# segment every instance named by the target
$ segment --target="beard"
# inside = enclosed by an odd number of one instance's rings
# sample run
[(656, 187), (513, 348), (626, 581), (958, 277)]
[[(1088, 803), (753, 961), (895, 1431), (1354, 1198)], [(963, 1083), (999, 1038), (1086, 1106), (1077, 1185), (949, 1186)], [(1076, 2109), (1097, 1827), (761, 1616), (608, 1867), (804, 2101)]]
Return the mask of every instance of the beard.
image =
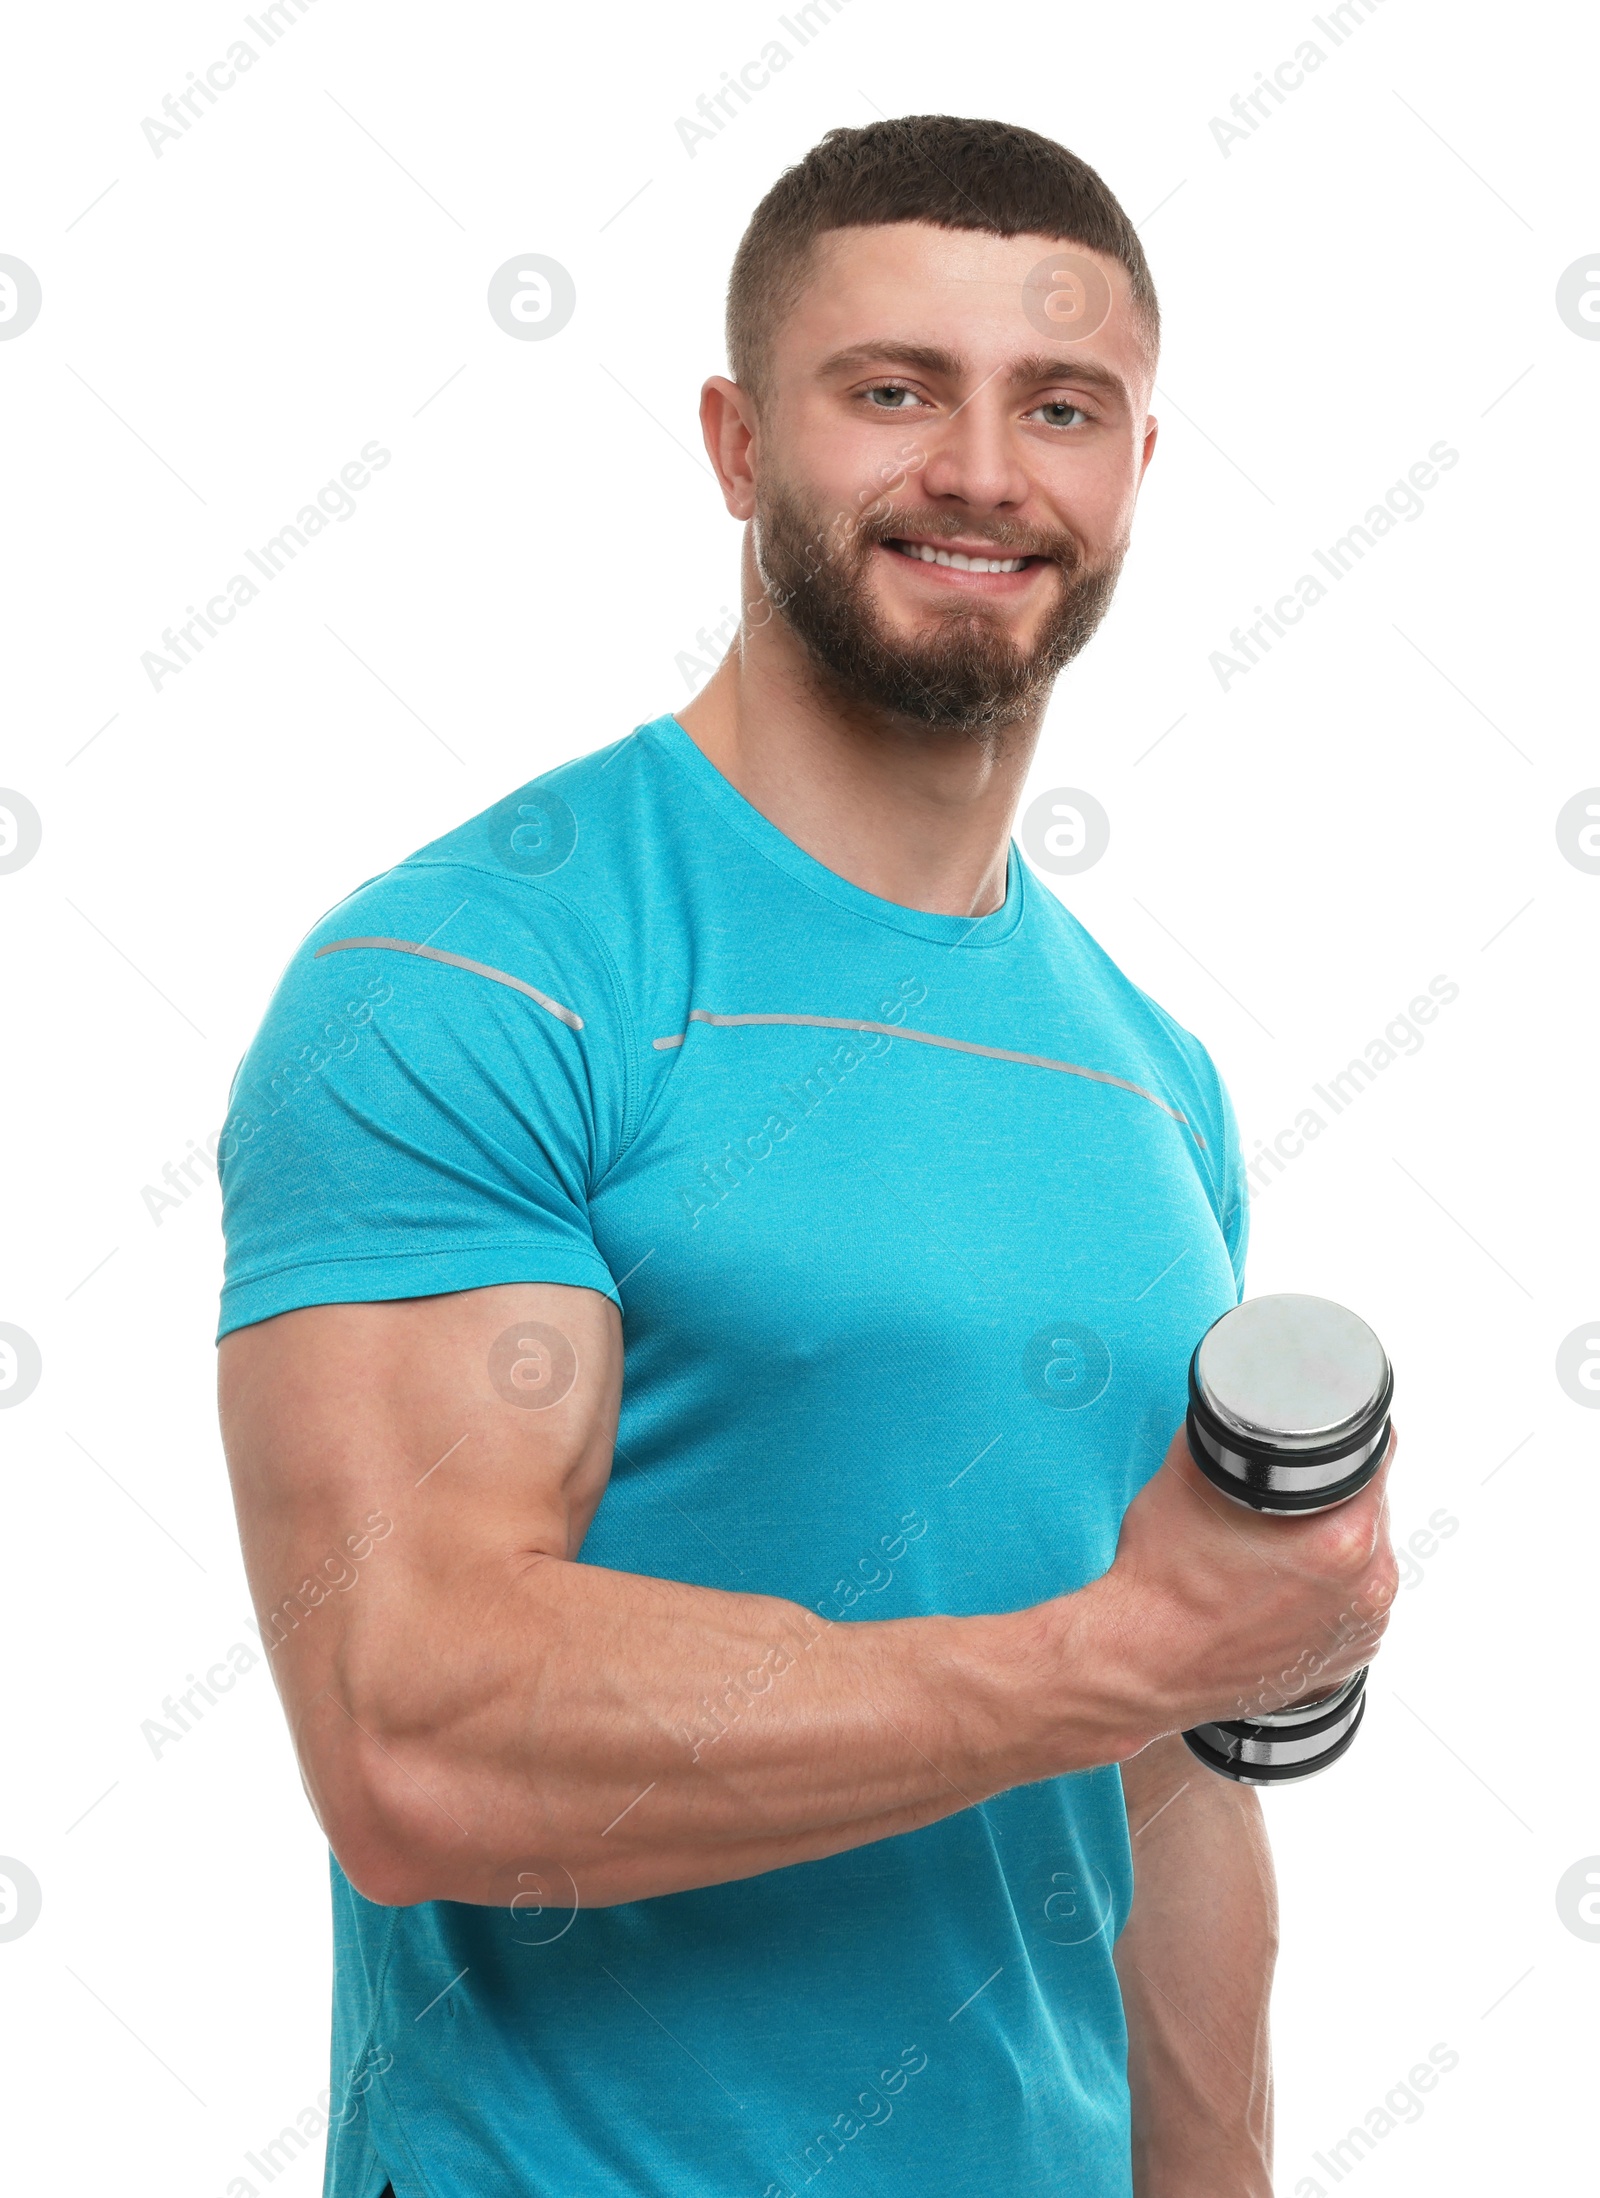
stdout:
[[(979, 529), (928, 513), (873, 515), (832, 531), (837, 546), (828, 551), (829, 528), (785, 484), (757, 494), (756, 563), (770, 599), (807, 651), (814, 674), (840, 699), (923, 726), (989, 738), (1041, 707), (1057, 675), (1086, 645), (1108, 609), (1126, 551), (1126, 540), (1101, 564), (1087, 566), (1073, 536), (994, 521)], [(989, 541), (996, 555), (1027, 553), (1050, 560), (1060, 575), (1056, 597), (1031, 647), (1014, 643), (998, 611), (976, 601), (937, 612), (932, 629), (905, 636), (886, 627), (873, 602), (868, 572), (876, 547), (906, 533), (937, 542), (941, 536)]]

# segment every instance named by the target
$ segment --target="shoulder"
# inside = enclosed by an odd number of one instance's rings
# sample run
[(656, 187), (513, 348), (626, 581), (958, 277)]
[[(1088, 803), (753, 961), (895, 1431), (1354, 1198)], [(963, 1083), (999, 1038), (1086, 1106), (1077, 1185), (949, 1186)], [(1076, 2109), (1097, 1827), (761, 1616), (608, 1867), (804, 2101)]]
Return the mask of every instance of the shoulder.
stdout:
[(1214, 1172), (1220, 1176), (1228, 1142), (1237, 1135), (1227, 1088), (1207, 1045), (1138, 983), (1122, 967), (1057, 896), (1035, 878), (1029, 878), (1030, 912), (1058, 949), (1071, 957), (1076, 975), (1091, 986), (1105, 1012), (1119, 1025), (1129, 1045), (1141, 1053), (1151, 1073), (1198, 1129)]
[(396, 869), (420, 873), (443, 866), (475, 869), (492, 878), (522, 885), (560, 880), (568, 901), (602, 901), (610, 883), (636, 852), (637, 837), (652, 811), (671, 799), (672, 781), (647, 723), (607, 747), (555, 767), (522, 784), (407, 857)]
[[(395, 955), (434, 969), (459, 970), (543, 1001), (566, 1027), (577, 1032), (615, 1015), (626, 1019), (629, 905), (654, 848), (673, 839), (673, 773), (644, 740), (645, 725), (624, 739), (525, 782), (349, 892), (313, 925), (286, 968), (273, 1005), (296, 992), (338, 990), (343, 973), (359, 966), (393, 968)], [(466, 1014), (488, 998), (479, 984), (444, 988)]]
[(320, 917), (291, 953), (235, 1080), (232, 1109), (239, 1118), (276, 1117), (285, 1089), (297, 1093), (333, 1063), (347, 1086), (388, 1073), (439, 1096), (494, 1090), (522, 1105), (530, 1075), (567, 1094), (599, 1123), (615, 1114), (606, 1143), (621, 1135), (632, 1110), (638, 1011), (627, 967), (636, 961), (625, 907), (630, 879), (640, 871), (651, 780), (662, 775), (643, 744), (633, 737), (528, 781), (352, 890)]

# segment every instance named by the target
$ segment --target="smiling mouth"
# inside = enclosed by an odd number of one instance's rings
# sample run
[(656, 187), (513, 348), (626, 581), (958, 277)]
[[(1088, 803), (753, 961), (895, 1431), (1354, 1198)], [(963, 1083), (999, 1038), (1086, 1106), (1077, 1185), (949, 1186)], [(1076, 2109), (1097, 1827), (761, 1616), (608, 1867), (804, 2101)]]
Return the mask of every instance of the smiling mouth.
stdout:
[(1049, 561), (1032, 553), (1006, 557), (952, 549), (927, 542), (904, 538), (887, 538), (883, 547), (913, 561), (979, 574), (1009, 575)]

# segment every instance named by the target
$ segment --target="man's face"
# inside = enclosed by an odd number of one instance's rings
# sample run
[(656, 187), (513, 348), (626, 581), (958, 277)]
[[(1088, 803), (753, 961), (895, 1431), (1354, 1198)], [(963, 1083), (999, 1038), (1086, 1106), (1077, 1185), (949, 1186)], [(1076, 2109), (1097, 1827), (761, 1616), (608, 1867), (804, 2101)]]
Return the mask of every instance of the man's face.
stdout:
[(1053, 252), (1049, 237), (1012, 238), (907, 223), (836, 231), (822, 238), (805, 291), (776, 330), (755, 446), (755, 554), (764, 582), (823, 679), (841, 694), (925, 726), (988, 734), (1041, 706), (1053, 677), (1084, 647), (1107, 608), (1126, 549), (1134, 502), (1156, 432), (1145, 411), (1152, 370), (1136, 331), (1125, 270), (1105, 257), (1067, 246), (1077, 265), (1100, 270), (1111, 300), (1101, 325), (1077, 342), (1064, 340), (1038, 308), (1050, 285), (1023, 287)]

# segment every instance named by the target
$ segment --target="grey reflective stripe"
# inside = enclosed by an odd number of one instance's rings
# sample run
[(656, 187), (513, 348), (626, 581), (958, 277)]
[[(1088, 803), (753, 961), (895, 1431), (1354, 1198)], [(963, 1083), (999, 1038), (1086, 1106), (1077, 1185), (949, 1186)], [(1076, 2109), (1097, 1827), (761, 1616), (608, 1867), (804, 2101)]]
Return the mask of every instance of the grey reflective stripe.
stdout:
[[(1157, 1105), (1175, 1121), (1188, 1129), (1203, 1150), (1206, 1140), (1181, 1112), (1139, 1085), (1109, 1073), (1034, 1054), (1010, 1050), (869, 1020), (798, 1014), (757, 1014), (723, 1015), (691, 1009), (688, 1020), (725, 1028), (758, 1025), (787, 1025), (870, 1032), (970, 1054), (1074, 1075), (1124, 1089)], [(653, 1040), (654, 1049), (663, 1050), (683, 1045), (687, 1032)]]
[(575, 1031), (584, 1028), (581, 1016), (517, 977), (476, 961), (419, 943), (390, 938), (372, 937), (344, 939), (330, 943), (317, 950), (316, 958), (338, 951), (372, 948), (402, 952), (468, 971), (511, 988), (530, 998)]

